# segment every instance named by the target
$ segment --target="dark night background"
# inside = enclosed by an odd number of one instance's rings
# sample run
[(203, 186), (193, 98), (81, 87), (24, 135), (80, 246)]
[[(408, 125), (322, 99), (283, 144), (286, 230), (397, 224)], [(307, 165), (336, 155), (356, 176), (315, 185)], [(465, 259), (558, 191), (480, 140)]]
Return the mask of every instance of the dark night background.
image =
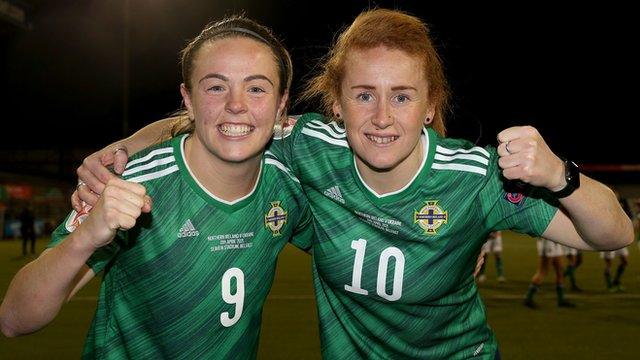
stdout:
[[(124, 114), (128, 111), (129, 129), (134, 130), (178, 108), (180, 104), (178, 52), (208, 21), (244, 11), (247, 15), (272, 28), (290, 50), (294, 61), (294, 96), (320, 56), (324, 55), (336, 31), (348, 24), (363, 9), (376, 5), (408, 11), (429, 23), (453, 89), (454, 112), (448, 118), (449, 134), (485, 144), (495, 142), (495, 134), (508, 126), (530, 124), (538, 128), (553, 150), (580, 163), (638, 163), (635, 112), (630, 109), (636, 101), (637, 59), (633, 50), (637, 29), (630, 9), (612, 4), (560, 6), (554, 3), (484, 4), (469, 5), (462, 2), (406, 1), (322, 1), (310, 2), (299, 0), (207, 1), (129, 0), (129, 72), (128, 109), (125, 105), (125, 1), (83, 0), (69, 1), (23, 0), (21, 4), (29, 9), (30, 30), (0, 20), (0, 96), (2, 140), (0, 144), (0, 171), (62, 177), (71, 175), (83, 156), (122, 136)], [(45, 161), (31, 153), (44, 152), (55, 155), (54, 168), (39, 164)], [(296, 104), (291, 113), (316, 109), (312, 104)]]

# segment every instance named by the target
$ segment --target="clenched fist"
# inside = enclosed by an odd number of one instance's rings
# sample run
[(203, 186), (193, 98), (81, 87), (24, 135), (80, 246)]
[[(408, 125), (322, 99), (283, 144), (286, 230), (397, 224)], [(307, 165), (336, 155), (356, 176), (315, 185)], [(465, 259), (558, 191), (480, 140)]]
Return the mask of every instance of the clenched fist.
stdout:
[(149, 202), (150, 198), (146, 194), (146, 189), (142, 185), (130, 182), (117, 178), (113, 178), (108, 181), (98, 201), (91, 211), (89, 216), (82, 224), (83, 231), (86, 231), (91, 234), (92, 244), (95, 248), (99, 248), (108, 244), (112, 241), (118, 230), (128, 230), (134, 227), (138, 218), (143, 211), (148, 212), (151, 207)]
[(558, 191), (565, 187), (564, 164), (562, 160), (552, 152), (538, 131), (533, 126), (518, 126), (505, 129), (496, 136), (500, 144), (497, 149), (500, 157), (498, 164), (503, 170), (504, 177), (511, 180), (519, 180), (537, 187), (543, 187), (553, 191)]

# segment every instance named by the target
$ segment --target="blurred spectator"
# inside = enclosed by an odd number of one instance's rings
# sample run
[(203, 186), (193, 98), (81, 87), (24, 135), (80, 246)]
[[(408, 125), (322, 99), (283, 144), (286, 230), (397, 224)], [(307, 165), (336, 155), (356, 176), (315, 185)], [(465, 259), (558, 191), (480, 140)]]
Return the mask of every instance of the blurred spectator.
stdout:
[(27, 242), (31, 241), (30, 242), (30, 250), (31, 254), (35, 254), (35, 242), (36, 238), (35, 233), (35, 221), (33, 213), (28, 206), (20, 213), (19, 217), (21, 224), (22, 248), (23, 256), (27, 256)]

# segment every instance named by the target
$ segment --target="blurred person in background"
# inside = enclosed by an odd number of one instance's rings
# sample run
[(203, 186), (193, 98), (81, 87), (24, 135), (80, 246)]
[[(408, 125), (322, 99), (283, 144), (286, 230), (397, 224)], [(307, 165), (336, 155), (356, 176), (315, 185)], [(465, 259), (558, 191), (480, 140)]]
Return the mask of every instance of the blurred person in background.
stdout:
[(536, 271), (532, 278), (524, 301), (524, 305), (535, 310), (538, 306), (534, 301), (534, 297), (538, 291), (548, 271), (550, 266), (552, 266), (555, 274), (555, 285), (557, 297), (557, 303), (558, 307), (567, 307), (572, 308), (576, 305), (565, 298), (565, 294), (563, 282), (563, 270), (562, 259), (565, 254), (565, 247), (543, 237), (537, 239), (537, 246), (538, 258)]
[(30, 205), (24, 207), (22, 211), (19, 215), (21, 233), (22, 241), (22, 252), (23, 256), (27, 256), (27, 245), (30, 244), (30, 252), (33, 256), (35, 253), (35, 245), (36, 241), (35, 224), (35, 217)]
[(486, 279), (485, 271), (487, 259), (490, 253), (494, 255), (496, 271), (497, 281), (501, 283), (506, 281), (504, 274), (504, 266), (502, 258), (502, 231), (495, 231), (490, 233), (482, 249), (482, 253), (484, 254), (484, 260), (478, 276), (478, 282), (483, 283)]

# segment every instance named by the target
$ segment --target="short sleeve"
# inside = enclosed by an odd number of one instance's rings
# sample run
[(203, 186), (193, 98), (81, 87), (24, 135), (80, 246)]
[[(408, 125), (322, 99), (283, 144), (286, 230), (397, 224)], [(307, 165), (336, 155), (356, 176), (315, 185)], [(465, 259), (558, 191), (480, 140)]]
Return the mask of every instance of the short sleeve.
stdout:
[(298, 223), (295, 229), (292, 237), (290, 241), (293, 245), (299, 248), (304, 251), (308, 251), (311, 249), (315, 232), (314, 233), (313, 217), (310, 209), (308, 205), (306, 205)]
[(482, 189), (479, 193), (479, 199), (488, 230), (490, 231), (507, 229), (537, 237), (542, 235), (558, 210), (559, 203), (546, 189), (533, 187), (520, 182), (509, 181), (503, 177), (497, 162), (498, 156), (495, 148), (487, 147), (491, 155), (490, 167), (487, 173), (487, 179)]
[[(96, 250), (88, 260), (86, 263), (96, 274), (100, 272), (114, 259), (120, 248), (121, 239), (127, 235), (119, 233), (117, 237), (109, 244)], [(89, 215), (89, 209), (85, 208), (79, 213), (74, 210), (68, 215), (64, 222), (55, 229), (52, 234), (51, 240), (47, 246), (47, 248), (52, 248), (63, 242)]]

